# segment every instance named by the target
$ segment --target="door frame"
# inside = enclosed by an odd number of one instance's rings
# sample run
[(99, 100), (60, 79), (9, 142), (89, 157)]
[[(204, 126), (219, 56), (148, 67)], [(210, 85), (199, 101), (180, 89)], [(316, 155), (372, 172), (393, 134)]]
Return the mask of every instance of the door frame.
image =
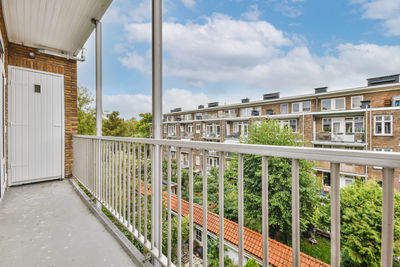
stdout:
[[(17, 70), (28, 71), (36, 73), (55, 76), (61, 78), (62, 89), (61, 98), (61, 123), (61, 128), (62, 134), (61, 136), (62, 140), (62, 144), (61, 153), (62, 151), (61, 160), (61, 177), (57, 178), (51, 177), (52, 178), (37, 179), (33, 179), (28, 181), (14, 182), (10, 178), (7, 185), (11, 186), (32, 183), (50, 180), (61, 179), (65, 179), (65, 90), (64, 75), (55, 73), (42, 71), (33, 69), (16, 66), (12, 65), (8, 65), (8, 73), (13, 69)], [(6, 143), (7, 141), (7, 150), (6, 157), (9, 158), (10, 146), (9, 138), (12, 137), (8, 133)], [(8, 117), (7, 124), (7, 128), (11, 126), (10, 117), (11, 108), (7, 108), (7, 112)], [(8, 79), (7, 88), (10, 89), (11, 87), (11, 81), (12, 80)], [(7, 173), (10, 166), (10, 162), (8, 159), (8, 164)], [(9, 107), (9, 103), (10, 97), (8, 97), (7, 106)]]

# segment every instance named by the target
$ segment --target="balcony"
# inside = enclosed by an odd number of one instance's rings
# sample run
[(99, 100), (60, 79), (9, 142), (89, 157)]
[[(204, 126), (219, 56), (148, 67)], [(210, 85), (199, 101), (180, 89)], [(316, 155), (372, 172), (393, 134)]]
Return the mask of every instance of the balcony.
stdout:
[(180, 134), (180, 138), (189, 139), (193, 138), (194, 136), (193, 132), (189, 133), (190, 132), (185, 132)]
[[(225, 241), (219, 243), (220, 266), (222, 266), (225, 252), (224, 244), (237, 244), (237, 264), (242, 267), (248, 258), (253, 258), (264, 266), (277, 260), (285, 260), (275, 266), (310, 266), (328, 266), (328, 265), (300, 252), (299, 177), (299, 160), (307, 160), (316, 161), (322, 158), (331, 164), (331, 266), (339, 266), (340, 258), (340, 200), (339, 169), (340, 163), (383, 166), (383, 185), (382, 240), (390, 240), (382, 243), (382, 266), (391, 266), (393, 254), (393, 241), (394, 191), (394, 168), (400, 168), (400, 155), (365, 151), (337, 150), (297, 147), (285, 147), (239, 144), (228, 144), (208, 142), (184, 142), (169, 140), (83, 136), (74, 136), (74, 164), (73, 175), (113, 216), (141, 245), (143, 250), (151, 254), (151, 261), (155, 266), (157, 262), (164, 266), (179, 266), (196, 261), (204, 266), (208, 266), (207, 249), (207, 240), (210, 233)], [(216, 153), (219, 157), (219, 204), (224, 205), (224, 171), (225, 153), (238, 154), (238, 223), (224, 219), (224, 210), (218, 214), (208, 211), (207, 200), (200, 205), (194, 203), (194, 155), (198, 152), (203, 152), (205, 162), (208, 154)], [(280, 157), (292, 159), (292, 247), (281, 248), (279, 243), (268, 237), (268, 194), (268, 164), (267, 157)], [(262, 156), (262, 163), (259, 167), (262, 174), (262, 194), (263, 200), (261, 210), (264, 228), (261, 233), (255, 233), (244, 226), (244, 202), (243, 156), (248, 154)], [(171, 149), (176, 149), (177, 158), (181, 157), (183, 151), (188, 152), (189, 177), (188, 200), (182, 199), (182, 163), (177, 161), (178, 180), (176, 184), (171, 181), (172, 173)], [(194, 224), (201, 228), (203, 256), (200, 260), (194, 256)], [(176, 250), (172, 250), (172, 239), (171, 230), (172, 220), (176, 217), (178, 230)], [(189, 215), (189, 240), (182, 239), (182, 216)], [(163, 147), (166, 151), (166, 165), (159, 165), (158, 155)], [(207, 199), (207, 176), (204, 176), (202, 186), (202, 200)], [(251, 242), (258, 242), (261, 247), (258, 251)], [(164, 249), (159, 250), (162, 240), (166, 241)], [(172, 262), (172, 257), (175, 253), (177, 261)], [(172, 193), (172, 184), (176, 191), (176, 195)], [(165, 233), (157, 229), (168, 229)], [(182, 258), (189, 262), (180, 262)], [(207, 173), (205, 168), (202, 173)]]
[(211, 140), (220, 140), (220, 134), (214, 133), (205, 133), (202, 135), (202, 139)]
[(316, 132), (315, 134), (314, 143), (321, 144), (325, 144), (323, 143), (330, 144), (328, 143), (339, 144), (348, 144), (364, 146), (365, 144), (365, 136), (364, 132), (350, 133), (339, 132), (335, 133), (329, 132)]

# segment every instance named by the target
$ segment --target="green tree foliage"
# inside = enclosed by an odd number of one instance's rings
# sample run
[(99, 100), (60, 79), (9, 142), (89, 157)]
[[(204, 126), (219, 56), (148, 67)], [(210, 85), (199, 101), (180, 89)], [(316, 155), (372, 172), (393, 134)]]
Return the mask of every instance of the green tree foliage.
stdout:
[(243, 266), (246, 267), (259, 267), (259, 266), (255, 259), (249, 259), (245, 265)]
[[(210, 238), (212, 239), (208, 239), (208, 254), (209, 266), (214, 267), (219, 267), (219, 238), (217, 239)], [(230, 267), (234, 267), (238, 265), (234, 265), (231, 259), (227, 256), (225, 256), (224, 261), (224, 266)], [(224, 250), (226, 251), (227, 249), (225, 246)]]
[[(104, 136), (136, 137), (143, 138), (150, 138), (150, 124), (152, 121), (152, 117), (151, 113), (143, 113), (139, 114), (140, 120), (138, 121), (133, 117), (128, 120), (121, 118), (118, 111), (114, 111), (107, 113), (103, 119), (103, 127), (102, 132)], [(87, 88), (80, 86), (78, 89), (78, 134), (87, 135), (96, 135), (96, 111), (94, 105), (94, 99)]]
[[(341, 189), (340, 195), (341, 207), (341, 226), (342, 266), (380, 266), (381, 238), (381, 233), (382, 227), (381, 223), (382, 205), (382, 190), (376, 181), (370, 180), (365, 182), (357, 180), (354, 184)], [(325, 219), (330, 217), (330, 195), (325, 204), (320, 206), (320, 209), (314, 219), (316, 226), (324, 230), (330, 230), (330, 221)], [(400, 244), (400, 195), (397, 191), (395, 194), (395, 220), (394, 241), (395, 239), (394, 254), (396, 257), (400, 255), (399, 242)]]
[[(269, 184), (268, 188), (269, 204), (269, 229), (272, 236), (276, 239), (286, 244), (290, 244), (291, 240), (292, 217), (291, 204), (291, 159), (270, 157), (268, 160), (268, 176)], [(254, 230), (260, 232), (262, 224), (261, 210), (262, 208), (261, 157), (252, 155), (244, 155), (244, 172), (245, 192), (244, 196), (245, 216), (245, 225)], [(292, 128), (282, 127), (276, 120), (267, 120), (269, 121), (253, 125), (248, 138), (241, 142), (249, 144), (256, 144), (286, 146), (302, 146), (301, 135), (292, 132)], [(310, 161), (300, 160), (300, 167), (299, 171), (300, 183), (300, 224), (302, 233), (306, 230), (317, 207), (319, 198), (318, 190), (320, 187), (312, 169), (313, 165)], [(237, 174), (237, 157), (232, 162), (230, 171)]]
[(78, 110), (78, 134), (85, 135), (94, 135), (96, 130), (96, 126), (95, 109), (93, 105), (94, 100), (89, 91), (86, 87), (79, 86), (78, 89), (78, 104), (77, 102)]
[[(171, 261), (175, 263), (176, 264), (178, 260), (176, 255), (178, 246), (178, 227), (177, 218), (178, 217), (174, 216), (171, 219)], [(189, 220), (190, 222), (189, 216), (184, 216), (181, 221), (182, 239), (182, 246), (189, 238)], [(168, 250), (168, 239), (166, 238), (168, 235), (168, 227), (167, 220), (165, 220), (165, 223), (163, 223), (163, 241), (162, 239), (163, 247), (163, 254), (167, 256)], [(166, 219), (167, 218), (166, 209), (164, 209), (164, 218)]]

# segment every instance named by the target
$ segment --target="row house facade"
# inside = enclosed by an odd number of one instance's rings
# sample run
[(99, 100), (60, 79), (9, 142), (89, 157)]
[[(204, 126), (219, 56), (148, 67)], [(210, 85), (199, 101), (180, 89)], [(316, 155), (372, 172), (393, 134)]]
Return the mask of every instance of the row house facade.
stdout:
[[(279, 93), (264, 94), (262, 100), (251, 101), (247, 98), (242, 99), (239, 104), (220, 105), (216, 102), (210, 103), (206, 106), (200, 105), (197, 109), (184, 111), (180, 108), (173, 109), (163, 117), (163, 132), (164, 138), (192, 141), (210, 141), (230, 143), (239, 143), (242, 139), (247, 137), (253, 124), (263, 120), (273, 119), (278, 121), (283, 127), (290, 127), (294, 132), (301, 133), (305, 147), (310, 147), (391, 152), (400, 152), (400, 93), (399, 74), (367, 79), (367, 85), (362, 87), (329, 91), (327, 87), (316, 88), (312, 94), (284, 97), (280, 97)], [(352, 183), (357, 179), (376, 179), (381, 182), (381, 166), (366, 166), (341, 164), (341, 186)], [(328, 190), (330, 185), (330, 164), (321, 160), (314, 165), (317, 174)], [(207, 156), (207, 167), (218, 166), (218, 154), (211, 151)], [(193, 158), (193, 165), (197, 170), (202, 168), (202, 156), (200, 151)], [(188, 154), (183, 153), (181, 160), (183, 167), (189, 167)], [(396, 170), (395, 188), (400, 191), (400, 173)]]

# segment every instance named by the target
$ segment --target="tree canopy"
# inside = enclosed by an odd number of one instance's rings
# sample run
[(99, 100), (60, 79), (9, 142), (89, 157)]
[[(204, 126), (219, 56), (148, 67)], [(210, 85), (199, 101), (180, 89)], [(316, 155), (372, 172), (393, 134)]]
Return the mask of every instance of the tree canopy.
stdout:
[[(151, 113), (143, 113), (139, 114), (139, 121), (133, 117), (127, 120), (121, 117), (118, 111), (112, 111), (110, 112), (105, 112), (105, 116), (103, 118), (103, 123), (102, 134), (105, 136), (136, 137), (146, 138), (150, 137), (150, 125), (152, 121), (152, 117)], [(94, 105), (94, 99), (89, 90), (85, 87), (80, 86), (78, 89), (78, 134), (87, 135), (96, 135), (96, 113)]]

